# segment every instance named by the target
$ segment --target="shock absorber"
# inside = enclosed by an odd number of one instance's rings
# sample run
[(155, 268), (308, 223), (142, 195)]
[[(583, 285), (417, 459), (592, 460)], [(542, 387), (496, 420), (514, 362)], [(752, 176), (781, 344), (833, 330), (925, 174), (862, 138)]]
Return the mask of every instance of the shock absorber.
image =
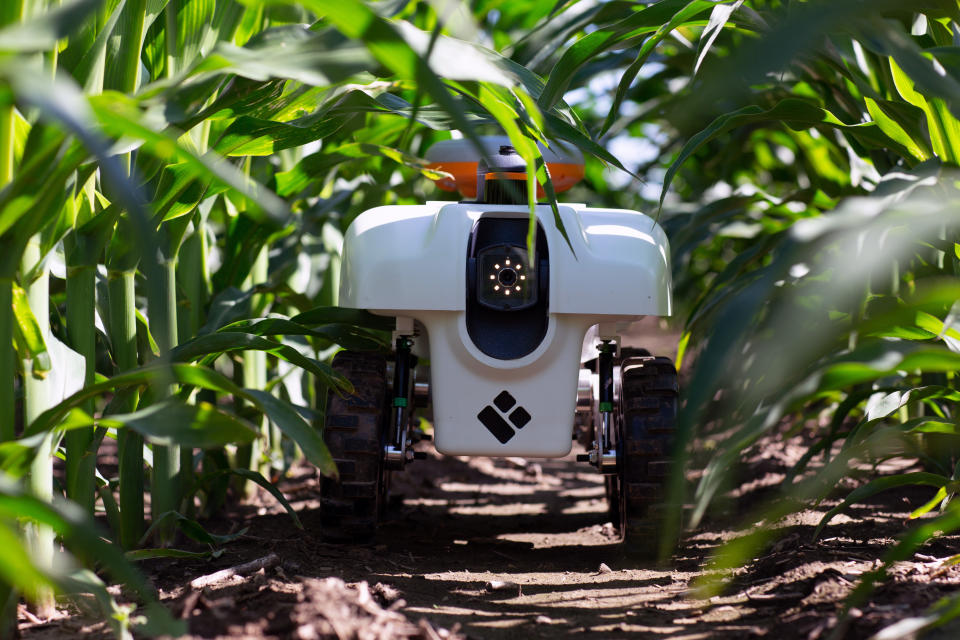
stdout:
[(394, 377), (392, 407), (391, 426), (388, 443), (385, 449), (385, 459), (387, 467), (394, 470), (402, 469), (408, 460), (407, 445), (407, 425), (409, 414), (407, 391), (409, 387), (409, 380), (411, 365), (411, 349), (413, 342), (408, 336), (398, 336), (395, 343), (396, 357), (394, 368)]
[(602, 474), (614, 474), (617, 470), (617, 457), (613, 442), (614, 416), (614, 385), (613, 362), (617, 344), (608, 340), (604, 340), (599, 347), (598, 369), (599, 379), (599, 429), (596, 435), (595, 448), (591, 455), (591, 461)]

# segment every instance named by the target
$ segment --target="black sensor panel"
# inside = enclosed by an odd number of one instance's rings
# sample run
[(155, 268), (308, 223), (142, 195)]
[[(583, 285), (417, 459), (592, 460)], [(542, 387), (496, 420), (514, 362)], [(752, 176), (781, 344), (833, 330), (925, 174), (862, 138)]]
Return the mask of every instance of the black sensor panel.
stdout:
[(531, 353), (539, 346), (546, 334), (548, 319), (549, 250), (542, 226), (538, 222), (534, 257), (528, 257), (526, 241), (529, 222), (527, 218), (500, 218), (485, 216), (474, 227), (468, 247), (466, 280), (467, 284), (466, 321), (468, 332), (474, 344), (486, 355), (503, 360), (518, 359)]

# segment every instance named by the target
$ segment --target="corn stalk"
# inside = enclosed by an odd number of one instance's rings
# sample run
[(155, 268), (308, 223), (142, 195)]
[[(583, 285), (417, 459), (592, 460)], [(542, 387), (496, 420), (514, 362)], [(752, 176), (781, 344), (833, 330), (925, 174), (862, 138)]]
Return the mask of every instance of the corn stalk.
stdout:
[[(264, 416), (259, 423), (261, 437), (249, 445), (239, 448), (237, 456), (237, 467), (260, 471), (261, 473), (268, 472), (270, 465), (266, 454), (270, 450), (271, 428)], [(266, 353), (259, 351), (245, 351), (242, 355), (242, 382), (246, 388), (263, 389), (267, 383), (267, 362)], [(248, 289), (266, 281), (268, 264), (266, 247), (262, 247), (258, 252), (249, 276), (245, 283)], [(266, 305), (265, 296), (259, 294), (252, 297), (253, 315), (259, 315)], [(246, 482), (245, 491), (249, 494), (257, 489), (253, 483)]]
[[(16, 366), (13, 342), (14, 325), (13, 304), (13, 280), (0, 277), (0, 443), (15, 439), (15, 398)], [(0, 105), (0, 190), (12, 181), (14, 172), (15, 116), (13, 104)], [(16, 631), (16, 611), (17, 597), (16, 590), (6, 583), (0, 583), (0, 638), (14, 637)], [(0, 25), (5, 25), (20, 18), (21, 4), (17, 1), (6, 4), (4, 11), (8, 13), (0, 17)]]
[[(322, 474), (334, 473), (318, 435), (288, 403), (262, 391), (268, 387), (267, 353), (298, 365), (317, 379), (320, 402), (328, 386), (342, 384), (319, 364), (265, 334), (223, 325), (261, 316), (269, 304), (288, 315), (336, 300), (311, 291), (246, 294), (253, 285), (283, 282), (289, 258), (267, 261), (269, 245), (284, 248), (271, 234), (280, 227), (309, 236), (384, 201), (404, 203), (424, 200), (415, 157), (392, 148), (436, 137), (403, 104), (412, 87), (437, 101), (450, 118), (430, 126), (470, 130), (475, 110), (489, 119), (488, 105), (503, 102), (496, 114), (519, 135), (515, 121), (538, 131), (543, 122), (525, 111), (534, 103), (504, 61), (504, 92), (476, 91), (496, 69), (445, 84), (404, 40), (391, 21), (383, 20), (363, 2), (344, 0), (387, 44), (365, 43), (354, 21), (324, 0), (287, 3), (296, 6), (267, 11), (265, 3), (239, 4), (230, 0), (130, 0), (104, 3), (94, 18), (94, 2), (79, 0), (90, 7), (90, 25), (58, 24), (51, 38), (62, 46), (24, 49), (23, 59), (44, 56), (67, 71), (89, 94), (82, 127), (48, 112), (38, 131), (67, 138), (47, 166), (52, 173), (65, 166), (64, 153), (80, 153), (71, 170), (90, 162), (100, 162), (87, 184), (60, 179), (26, 185), (42, 197), (40, 185), (56, 184), (57, 198), (69, 190), (67, 223), (53, 215), (42, 225), (48, 248), (66, 234), (66, 300), (55, 286), (53, 303), (65, 310), (67, 342), (86, 362), (84, 398), (68, 403), (74, 423), (66, 444), (67, 494), (91, 512), (96, 439), (92, 426), (115, 428), (119, 441), (119, 509), (114, 506), (110, 487), (99, 488), (109, 521), (127, 550), (136, 546), (144, 530), (144, 432), (153, 440), (152, 517), (183, 508), (186, 482), (200, 487), (209, 467), (192, 468), (195, 449), (267, 444), (271, 461), (281, 462), (283, 437), (291, 437)], [(15, 362), (2, 359), (10, 344), (0, 346), (0, 439), (15, 438), (12, 415)], [(11, 192), (1, 188), (13, 178), (12, 108), (0, 112), (0, 200)], [(377, 340), (352, 336), (341, 325), (325, 333), (294, 325), (294, 333), (315, 341), (315, 355), (356, 338), (367, 349)], [(223, 416), (215, 394), (230, 395), (261, 417), (255, 441), (247, 424)], [(127, 180), (89, 142), (94, 133), (137, 148), (122, 157)], [(110, 353), (97, 352), (94, 307), (97, 268), (106, 267), (106, 297), (99, 291)], [(206, 317), (207, 306), (242, 289), (251, 307)], [(220, 355), (242, 350), (241, 387), (217, 372)], [(0, 337), (14, 331), (8, 301), (14, 284), (0, 281)], [(149, 420), (140, 411), (139, 432), (125, 427), (124, 416), (144, 408), (137, 393), (143, 389), (157, 414)], [(148, 224), (131, 198), (120, 197), (118, 185), (142, 187), (145, 207), (154, 217)], [(363, 174), (372, 179), (345, 200), (337, 177)], [(65, 414), (38, 424), (31, 408), (32, 434), (47, 433), (47, 448)], [(263, 450), (250, 448), (244, 465), (269, 473)], [(112, 379), (94, 384), (94, 362), (102, 366), (112, 357)], [(88, 225), (99, 220), (114, 235), (111, 242), (91, 234)], [(149, 327), (138, 321), (137, 293), (147, 298)], [(19, 273), (40, 273), (30, 265), (40, 251), (34, 242)], [(382, 91), (394, 91), (391, 111), (375, 99)], [(284, 163), (253, 162), (253, 158), (288, 154)], [(323, 267), (325, 280), (336, 281), (337, 261)], [(35, 298), (45, 286), (40, 279), (24, 283)], [(207, 255), (213, 248), (222, 254), (214, 274)], [(146, 339), (156, 337), (160, 361), (155, 363)], [(316, 142), (322, 161), (299, 152)], [(193, 219), (193, 234), (180, 246), (187, 218)], [(230, 236), (237, 220), (253, 232)], [(148, 69), (151, 86), (141, 87), (140, 68)], [(141, 246), (160, 226), (161, 237), (149, 247)], [(37, 398), (32, 377), (25, 381), (26, 395)], [(150, 427), (170, 428), (176, 433), (159, 437)], [(154, 250), (162, 255), (163, 268), (154, 272)], [(171, 215), (167, 193), (175, 193), (177, 211)], [(48, 310), (38, 304), (33, 311), (45, 323)], [(274, 184), (286, 203), (262, 187)], [(37, 461), (49, 461), (49, 448), (38, 451)], [(170, 543), (172, 531), (162, 530), (160, 544)], [(2, 2), (0, 16), (19, 3)], [(453, 100), (461, 91), (470, 94), (463, 104)], [(178, 284), (189, 307), (178, 305)], [(320, 17), (314, 29), (299, 24)], [(203, 71), (190, 71), (208, 55)], [(234, 175), (240, 164), (248, 168), (245, 176)], [(90, 59), (110, 61), (90, 69)], [(32, 24), (30, 34), (49, 32)], [(232, 424), (227, 437), (216, 429)], [(183, 428), (169, 416), (185, 417)], [(181, 402), (197, 386), (202, 391)], [(370, 91), (351, 88), (370, 83)]]
[[(118, 238), (122, 230), (131, 231), (122, 218), (117, 227), (117, 233), (107, 252), (110, 330), (113, 353), (119, 372), (130, 371), (138, 365), (137, 346), (135, 285), (137, 257), (130, 255), (129, 245)], [(119, 478), (119, 504), (121, 515), (120, 539), (124, 548), (130, 549), (136, 545), (144, 531), (144, 438), (131, 430), (124, 430), (118, 438)], [(145, 30), (146, 0), (128, 0), (117, 27), (122, 36), (119, 58), (119, 77), (108, 76), (120, 91), (131, 94), (138, 88), (140, 75), (140, 52)], [(133, 411), (137, 405), (137, 395), (129, 391), (121, 397), (115, 409), (119, 413)], [(131, 169), (132, 157), (128, 153), (123, 159), (129, 176)]]
[[(21, 275), (31, 310), (44, 340), (49, 339), (49, 272), (41, 254), (39, 237), (35, 236), (27, 245), (21, 261)], [(24, 422), (28, 425), (59, 400), (51, 395), (52, 390), (49, 377), (41, 377), (33, 373), (33, 358), (23, 360), (24, 382)], [(28, 487), (35, 497), (51, 503), (53, 499), (53, 477), (52, 460), (54, 445), (54, 433), (44, 434), (42, 443), (37, 447), (28, 478)], [(51, 570), (54, 565), (55, 547), (55, 537), (52, 528), (29, 521), (26, 526), (26, 533), (33, 560), (38, 566)], [(35, 602), (40, 617), (51, 617), (55, 611), (54, 593), (47, 589), (38, 593)]]
[[(15, 407), (14, 400), (16, 373), (15, 354), (13, 346), (14, 323), (12, 291), (13, 280), (0, 278), (0, 441), (12, 440), (15, 436)], [(14, 157), (14, 109), (12, 105), (0, 106), (0, 189), (13, 179)]]
[[(122, 546), (126, 549), (134, 548), (144, 533), (144, 442), (141, 434), (129, 429), (124, 429), (118, 434), (120, 531), (119, 535)], [(119, 373), (131, 371), (137, 367), (136, 319), (135, 310), (135, 271), (128, 269), (108, 271), (109, 311), (109, 328), (114, 357)], [(131, 390), (123, 393), (116, 402), (116, 413), (129, 413), (136, 409), (137, 394)]]
[[(95, 316), (95, 286), (96, 266), (82, 259), (83, 248), (80, 244), (91, 241), (77, 231), (65, 240), (65, 257), (67, 266), (66, 289), (66, 316), (67, 334), (73, 349), (82, 355), (85, 361), (84, 386), (92, 384), (95, 379), (96, 339)], [(67, 496), (77, 502), (88, 512), (93, 513), (95, 497), (95, 470), (96, 450), (91, 451), (91, 445), (94, 441), (94, 429), (75, 429), (65, 434), (66, 480)], [(93, 414), (94, 406), (92, 399), (82, 407), (88, 414)], [(76, 217), (76, 199), (72, 196), (67, 203)]]

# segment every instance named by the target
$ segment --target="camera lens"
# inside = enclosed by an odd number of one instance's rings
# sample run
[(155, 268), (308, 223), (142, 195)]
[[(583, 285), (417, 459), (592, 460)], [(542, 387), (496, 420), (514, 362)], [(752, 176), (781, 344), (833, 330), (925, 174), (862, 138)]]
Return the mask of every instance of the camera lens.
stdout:
[(502, 286), (509, 287), (515, 284), (518, 278), (517, 273), (514, 269), (508, 267), (501, 270), (498, 275), (498, 281)]

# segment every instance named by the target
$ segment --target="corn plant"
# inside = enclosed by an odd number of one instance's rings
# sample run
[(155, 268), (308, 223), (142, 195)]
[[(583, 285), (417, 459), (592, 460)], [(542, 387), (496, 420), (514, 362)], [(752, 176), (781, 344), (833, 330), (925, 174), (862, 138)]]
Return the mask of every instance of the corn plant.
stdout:
[[(4, 4), (0, 42), (0, 334), (16, 337), (0, 346), (3, 491), (27, 525), (45, 533), (25, 552), (10, 507), (0, 530), (15, 551), (0, 569), (6, 627), (17, 592), (49, 608), (52, 591), (101, 590), (91, 573), (58, 575), (43, 558), (54, 553), (53, 533), (87, 563), (90, 537), (100, 535), (89, 516), (102, 513), (110, 538), (135, 560), (169, 553), (180, 532), (212, 545), (229, 541), (204, 531), (192, 516), (222, 503), (229, 475), (267, 489), (298, 519), (264, 474), (283, 471), (281, 439), (290, 439), (302, 456), (326, 475), (337, 473), (313, 421), (327, 390), (351, 388), (322, 361), (337, 348), (384, 349), (384, 319), (336, 308), (338, 236), (356, 213), (385, 201), (416, 202), (426, 198), (420, 151), (454, 127), (469, 138), (498, 129), (507, 132), (531, 168), (528, 189), (535, 190), (534, 174), (552, 192), (535, 141), (563, 140), (620, 166), (589, 134), (548, 82), (507, 55), (449, 36), (480, 33), (471, 15), (457, 21), (427, 5), (400, 6), (392, 16), (359, 1), (239, 2), (207, 0), (76, 0), (64, 3)], [(104, 438), (118, 439), (119, 476), (105, 479), (98, 474), (97, 451)], [(119, 579), (136, 580), (113, 547), (96, 555)], [(51, 466), (53, 452), (64, 458), (66, 506), (59, 506)], [(154, 631), (173, 633), (164, 614), (156, 613)], [(105, 611), (116, 613), (124, 606), (105, 598)], [(550, 8), (543, 2), (531, 5), (546, 20)], [(150, 526), (144, 520), (145, 495), (152, 505)], [(523, 16), (509, 13), (498, 33)], [(304, 248), (317, 258), (303, 263)]]
[[(868, 478), (847, 503), (894, 484), (923, 484), (937, 491), (916, 517), (941, 507), (944, 514), (906, 535), (890, 556), (904, 553), (934, 529), (954, 528), (956, 315), (954, 190), (950, 170), (960, 158), (960, 75), (952, 42), (959, 15), (956, 2), (796, 2), (673, 0), (645, 3), (480, 2), (466, 11), (445, 3), (374, 3), (322, 0), (81, 0), (62, 4), (7, 2), (0, 9), (0, 333), (14, 337), (0, 347), (0, 458), (11, 495), (49, 505), (49, 484), (25, 494), (23, 480), (49, 481), (51, 450), (65, 457), (65, 494), (83, 513), (102, 512), (114, 541), (141, 559), (178, 543), (178, 529), (217, 542), (195, 522), (243, 485), (273, 489), (267, 477), (284, 471), (282, 439), (289, 439), (324, 474), (336, 473), (316, 429), (326, 390), (350, 388), (323, 362), (336, 348), (383, 349), (384, 320), (337, 308), (338, 239), (356, 214), (377, 204), (420, 202), (432, 196), (419, 155), (456, 128), (468, 139), (493, 131), (506, 131), (538, 180), (552, 193), (535, 142), (574, 144), (588, 154), (587, 181), (572, 197), (659, 212), (672, 237), (678, 301), (686, 316), (684, 343), (699, 351), (682, 418), (688, 443), (722, 387), (722, 439), (694, 492), (694, 523), (722, 491), (731, 462), (784, 415), (827, 406), (834, 416), (806, 457), (783, 501), (756, 517), (769, 520), (816, 500), (861, 461), (907, 454), (924, 461), (923, 476)], [(7, 618), (15, 587), (36, 601), (76, 587), (21, 553), (24, 580), (2, 571)], [(97, 475), (96, 450), (105, 437), (118, 439), (121, 471), (105, 485)], [(765, 527), (718, 554), (717, 566), (740, 565), (773, 531)], [(812, 347), (778, 352), (783, 371), (761, 367), (802, 319)], [(637, 145), (648, 138), (646, 164), (622, 164), (606, 146)], [(13, 407), (29, 405), (49, 380), (61, 380), (54, 395), (18, 422)], [(63, 262), (50, 296), (40, 297), (45, 265)], [(33, 515), (73, 545), (59, 520)], [(922, 624), (935, 624), (957, 608), (948, 602)], [(1, 532), (22, 547), (12, 515)], [(57, 379), (67, 361), (84, 375)], [(804, 468), (820, 455), (822, 472), (804, 475)], [(150, 527), (144, 519), (145, 494), (153, 505)], [(864, 242), (883, 249), (863, 255)]]
[[(659, 179), (660, 193), (646, 195), (651, 206), (662, 209), (672, 238), (679, 299), (687, 317), (680, 357), (697, 348), (682, 418), (684, 453), (700, 435), (718, 442), (692, 495), (692, 524), (697, 525), (729, 484), (731, 471), (744, 452), (788, 416), (828, 412), (829, 424), (806, 434), (815, 441), (777, 499), (748, 516), (746, 521), (767, 523), (719, 551), (714, 566), (727, 569), (745, 565), (774, 534), (780, 518), (826, 497), (843, 477), (853, 475), (863, 484), (825, 517), (818, 532), (841, 510), (886, 488), (913, 485), (933, 487), (930, 502), (915, 505), (914, 519), (939, 509), (940, 515), (908, 531), (889, 552), (888, 561), (905, 558), (938, 531), (955, 531), (956, 434), (956, 199), (954, 167), (958, 164), (958, 70), (953, 37), (960, 15), (956, 2), (886, 3), (793, 3), (740, 2), (714, 7), (702, 29), (680, 27), (677, 38), (650, 54), (643, 46), (609, 65), (625, 70), (608, 111), (591, 107), (611, 133), (657, 129), (660, 149), (645, 170)], [(924, 471), (879, 477), (870, 471), (879, 462), (897, 456), (919, 459)], [(956, 615), (956, 602), (950, 599), (916, 620), (915, 630), (937, 625)], [(865, 578), (847, 604), (859, 604), (882, 575), (882, 570)], [(639, 206), (642, 196), (607, 190), (605, 197), (627, 206)], [(674, 482), (674, 501), (683, 496), (679, 464)], [(655, 62), (655, 70), (638, 76), (636, 64)], [(716, 593), (723, 581), (705, 581), (706, 593)], [(633, 102), (630, 116), (617, 106)], [(681, 88), (676, 94), (662, 90), (667, 84)]]

